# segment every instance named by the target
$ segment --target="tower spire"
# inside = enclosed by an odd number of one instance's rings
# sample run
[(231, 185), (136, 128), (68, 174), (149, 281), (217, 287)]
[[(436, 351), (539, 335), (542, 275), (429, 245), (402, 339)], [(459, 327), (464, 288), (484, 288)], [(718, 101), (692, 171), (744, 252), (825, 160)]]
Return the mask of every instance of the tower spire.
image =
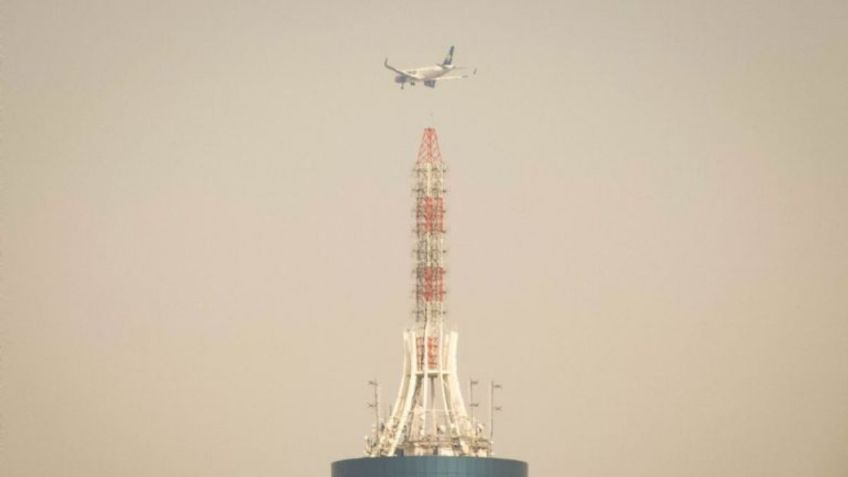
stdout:
[(442, 160), (435, 128), (426, 128), (424, 132), (415, 167), (416, 183), (415, 187), (416, 203), (415, 213), (416, 219), (416, 246), (415, 250), (416, 262), (416, 296), (415, 313), (416, 321), (423, 324), (439, 324), (444, 314), (443, 305), (445, 295), (443, 254), (444, 250), (444, 198), (446, 191), (444, 181), (446, 168)]
[(457, 332), (446, 330), (444, 316), (445, 285), (444, 249), (445, 181), (446, 166), (443, 161), (435, 128), (425, 128), (415, 165), (415, 294), (414, 325), (404, 333), (404, 366), (399, 391), (390, 414), (367, 443), (366, 452), (371, 457), (405, 455), (490, 456), (491, 442), (484, 436), (482, 426), (467, 414), (458, 379), (456, 356)]

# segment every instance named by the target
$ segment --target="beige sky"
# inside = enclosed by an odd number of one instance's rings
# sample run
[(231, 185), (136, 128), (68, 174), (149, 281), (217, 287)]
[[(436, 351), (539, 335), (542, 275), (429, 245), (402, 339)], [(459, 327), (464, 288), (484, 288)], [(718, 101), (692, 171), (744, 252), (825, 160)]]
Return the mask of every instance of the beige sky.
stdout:
[[(504, 382), (496, 439), (497, 454), (529, 461), (532, 476), (845, 476), (848, 472), (848, 4), (843, 1), (579, 2), (148, 2), (11, 0), (2, 6), (2, 322), (0, 326), (0, 474), (7, 476), (328, 476), (330, 461), (359, 455), (371, 421), (366, 380), (379, 377), (390, 400), (400, 371), (400, 336), (411, 311), (411, 169), (423, 126), (436, 124), (449, 170), (449, 319), (460, 332), (461, 376)], [(400, 92), (381, 63), (386, 56), (403, 67), (439, 61), (454, 43), (457, 62), (480, 68), (475, 79)]]

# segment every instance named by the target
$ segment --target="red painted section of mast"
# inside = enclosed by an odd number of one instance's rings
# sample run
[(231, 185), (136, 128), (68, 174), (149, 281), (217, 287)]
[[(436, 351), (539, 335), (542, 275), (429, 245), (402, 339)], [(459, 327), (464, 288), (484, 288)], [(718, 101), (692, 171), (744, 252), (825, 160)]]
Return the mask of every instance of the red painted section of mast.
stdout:
[(443, 162), (436, 132), (434, 128), (425, 128), (419, 150), (415, 168), (417, 178), (416, 187), (416, 234), (417, 238), (416, 257), (416, 319), (431, 322), (441, 318), (443, 311), (440, 305), (445, 297), (443, 254), (443, 237), (445, 232), (444, 217), (445, 212), (444, 197), (444, 174), (446, 169)]
[(435, 128), (425, 128), (423, 133), (422, 142), (419, 149), (418, 158), (418, 162), (442, 162), (441, 154), (438, 143), (438, 137)]

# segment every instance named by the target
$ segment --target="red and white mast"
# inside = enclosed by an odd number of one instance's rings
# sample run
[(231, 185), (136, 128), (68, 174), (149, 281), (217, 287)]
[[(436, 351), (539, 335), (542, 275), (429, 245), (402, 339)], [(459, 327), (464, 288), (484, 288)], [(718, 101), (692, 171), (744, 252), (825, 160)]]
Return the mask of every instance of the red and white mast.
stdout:
[(404, 365), (399, 391), (390, 415), (375, 431), (375, 435), (368, 439), (366, 453), (371, 456), (416, 455), (459, 455), (490, 456), (492, 443), (484, 437), (482, 426), (468, 416), (461, 393), (457, 374), (456, 351), (458, 336), (456, 332), (446, 330), (444, 306), (445, 294), (444, 277), (445, 195), (446, 191), (444, 179), (446, 167), (442, 159), (435, 128), (425, 128), (414, 170), (416, 178), (415, 191), (416, 242), (415, 247), (415, 325), (404, 333)]

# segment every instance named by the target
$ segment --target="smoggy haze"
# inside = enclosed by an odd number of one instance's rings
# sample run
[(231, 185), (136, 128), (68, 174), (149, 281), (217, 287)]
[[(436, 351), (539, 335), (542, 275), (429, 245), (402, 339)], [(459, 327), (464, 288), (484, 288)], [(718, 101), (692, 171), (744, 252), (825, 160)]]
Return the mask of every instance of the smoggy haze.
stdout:
[[(401, 369), (401, 330), (411, 322), (411, 170), (423, 126), (436, 126), (448, 169), (448, 319), (460, 332), (460, 374), (504, 382), (495, 446), (499, 456), (529, 460), (531, 476), (844, 476), (848, 471), (848, 25), (846, 2), (613, 2), (220, 2), (10, 1), (2, 6), (2, 335), (0, 474), (7, 476), (329, 476), (329, 461), (360, 455), (370, 423), (368, 379), (379, 378), (390, 401)], [(480, 68), (474, 79), (400, 91), (381, 62), (410, 66), (439, 61), (453, 43), (456, 62)]]

